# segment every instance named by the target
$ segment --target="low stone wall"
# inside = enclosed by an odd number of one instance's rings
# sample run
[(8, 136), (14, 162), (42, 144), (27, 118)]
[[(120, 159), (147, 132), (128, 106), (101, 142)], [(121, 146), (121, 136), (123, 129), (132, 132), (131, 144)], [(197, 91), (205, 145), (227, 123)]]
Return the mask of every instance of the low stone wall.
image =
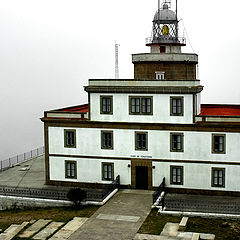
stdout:
[(6, 196), (0, 196), (0, 211), (4, 210), (17, 209), (21, 209), (35, 207), (56, 207), (71, 206), (74, 204), (73, 203), (69, 201), (59, 200), (41, 199), (33, 198), (20, 197)]

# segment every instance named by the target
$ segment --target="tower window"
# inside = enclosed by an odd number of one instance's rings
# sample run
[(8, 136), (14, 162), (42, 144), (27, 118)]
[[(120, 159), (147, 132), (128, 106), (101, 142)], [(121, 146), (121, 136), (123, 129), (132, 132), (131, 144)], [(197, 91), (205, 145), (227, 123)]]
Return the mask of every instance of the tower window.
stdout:
[(166, 53), (166, 46), (160, 46), (160, 53)]
[(165, 78), (165, 72), (155, 72), (156, 74), (156, 79), (159, 80), (164, 80)]

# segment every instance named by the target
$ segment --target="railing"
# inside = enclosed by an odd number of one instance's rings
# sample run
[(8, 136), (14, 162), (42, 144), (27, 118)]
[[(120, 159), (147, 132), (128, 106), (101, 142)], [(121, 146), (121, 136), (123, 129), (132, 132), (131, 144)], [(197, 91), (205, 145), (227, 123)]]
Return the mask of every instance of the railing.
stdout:
[(119, 174), (113, 182), (112, 182), (108, 188), (104, 190), (103, 195), (103, 199), (105, 199), (111, 192), (117, 188), (119, 188), (120, 184), (120, 176)]
[(57, 190), (42, 189), (30, 188), (14, 187), (10, 187), (0, 186), (0, 195), (11, 196), (23, 197), (36, 198), (45, 199), (64, 200), (68, 200), (67, 195), (67, 191)]
[[(44, 189), (28, 188), (16, 187), (12, 187), (0, 186), (0, 195), (11, 196), (21, 197), (36, 198), (43, 199), (64, 200), (68, 200), (67, 195), (69, 189), (62, 190)], [(110, 185), (107, 189), (90, 189), (86, 190), (86, 197), (85, 201), (87, 201), (102, 202), (114, 189), (119, 188), (120, 182), (120, 176), (118, 175), (117, 177)]]
[(160, 206), (161, 206), (163, 210), (164, 208), (165, 203), (164, 205), (165, 191), (166, 191), (165, 188), (165, 177), (164, 177), (162, 182), (158, 188), (153, 194), (152, 196), (153, 198), (153, 206), (157, 207)]
[(171, 43), (177, 43), (183, 45), (181, 44), (185, 45), (186, 43), (186, 38), (180, 37), (162, 37), (152, 39), (154, 38), (151, 37), (149, 37), (145, 39), (146, 45), (154, 43), (164, 43), (162, 44), (166, 43), (164, 44)]
[(34, 149), (30, 151), (13, 157), (0, 161), (0, 171), (4, 171), (3, 170), (13, 166), (14, 165), (25, 161), (30, 159), (41, 155), (44, 154), (45, 150), (45, 148), (43, 147), (39, 147), (41, 148)]

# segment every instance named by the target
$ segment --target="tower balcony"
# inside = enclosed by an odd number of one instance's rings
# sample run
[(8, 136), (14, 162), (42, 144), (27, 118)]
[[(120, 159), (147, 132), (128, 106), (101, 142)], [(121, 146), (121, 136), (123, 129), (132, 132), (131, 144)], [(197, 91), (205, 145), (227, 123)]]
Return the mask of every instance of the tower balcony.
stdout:
[(156, 38), (150, 37), (146, 38), (146, 46), (157, 45), (162, 45), (160, 44), (167, 45), (173, 45), (186, 46), (186, 38), (182, 37), (174, 37), (168, 36), (170, 37), (162, 37)]

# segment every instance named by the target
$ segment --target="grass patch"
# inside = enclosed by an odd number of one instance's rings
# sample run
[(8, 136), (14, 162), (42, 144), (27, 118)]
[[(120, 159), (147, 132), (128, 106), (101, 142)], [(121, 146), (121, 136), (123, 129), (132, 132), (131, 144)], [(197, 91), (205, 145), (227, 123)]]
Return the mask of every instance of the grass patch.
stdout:
[[(185, 232), (191, 232), (204, 233), (215, 234), (216, 237), (215, 240), (240, 240), (240, 220), (232, 220), (207, 218), (193, 217), (189, 217), (187, 224), (187, 228), (186, 228)], [(141, 227), (138, 232), (139, 233), (143, 234), (158, 235), (162, 232), (163, 228), (167, 222), (180, 223), (182, 217), (178, 217), (167, 215), (157, 215), (157, 210), (153, 209), (150, 213)]]
[(181, 220), (181, 218), (179, 217), (164, 215), (157, 215), (157, 212), (158, 210), (153, 209), (150, 213), (141, 227), (138, 232), (138, 233), (145, 234), (158, 235), (162, 232), (163, 228), (167, 222), (179, 223)]
[(76, 209), (71, 207), (49, 208), (35, 208), (20, 210), (12, 210), (0, 211), (0, 227), (4, 230), (12, 224), (20, 224), (25, 221), (29, 221), (33, 219), (37, 220), (42, 218), (43, 219), (50, 219), (54, 221), (68, 222), (70, 220), (74, 217), (85, 217), (89, 218), (99, 207), (95, 206), (87, 206), (82, 209)]
[(215, 234), (216, 237), (215, 240), (240, 240), (240, 221), (236, 220), (232, 220), (214, 219), (209, 219), (196, 217), (192, 218), (189, 218), (187, 225), (186, 231), (204, 233)]

